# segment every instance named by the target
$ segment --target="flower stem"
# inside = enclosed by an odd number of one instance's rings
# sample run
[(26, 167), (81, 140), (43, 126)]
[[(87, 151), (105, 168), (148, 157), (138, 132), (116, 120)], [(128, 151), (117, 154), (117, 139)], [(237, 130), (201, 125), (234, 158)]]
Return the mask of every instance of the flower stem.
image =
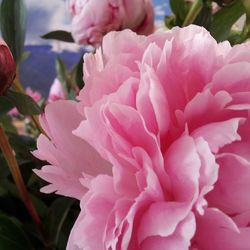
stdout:
[[(46, 246), (48, 246), (48, 242), (49, 242), (46, 234), (44, 230), (38, 214), (30, 198), (23, 179), (20, 171), (19, 166), (15, 157), (14, 152), (10, 144), (7, 136), (1, 123), (0, 124), (0, 148), (7, 163), (15, 183), (22, 199), (32, 219), (40, 233)], [(48, 248), (45, 249), (49, 249), (49, 247)]]
[(192, 24), (200, 12), (202, 8), (202, 0), (195, 0), (192, 5), (183, 23), (182, 27), (189, 26), (187, 25)]

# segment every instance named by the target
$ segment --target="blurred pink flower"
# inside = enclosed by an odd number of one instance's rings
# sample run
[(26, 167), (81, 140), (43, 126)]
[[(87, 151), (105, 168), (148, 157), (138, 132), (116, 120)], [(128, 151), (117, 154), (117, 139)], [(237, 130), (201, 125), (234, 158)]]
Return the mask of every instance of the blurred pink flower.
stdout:
[[(26, 94), (30, 96), (34, 101), (38, 103), (40, 100), (41, 102), (42, 97), (41, 93), (32, 89), (33, 88), (27, 87), (26, 90)], [(9, 111), (9, 115), (13, 116), (17, 116), (18, 114), (18, 112), (16, 108), (14, 108)]]
[(131, 29), (139, 34), (147, 35), (152, 33), (154, 29), (154, 15), (151, 0), (138, 0), (134, 1), (128, 0), (123, 1), (119, 0), (68, 0), (68, 7), (73, 17), (72, 24), (72, 34), (76, 42), (79, 44), (98, 46), (101, 42), (104, 35), (109, 32), (115, 30), (122, 30), (127, 28)]
[(41, 93), (38, 91), (36, 91), (29, 87), (27, 87), (26, 90), (26, 94), (30, 96), (35, 102), (37, 102), (41, 101), (42, 97)]
[(221, 250), (228, 249), (237, 250), (250, 249), (250, 197), (247, 192), (250, 188), (250, 44), (239, 45), (232, 48), (228, 42), (218, 44), (205, 29), (197, 26), (190, 26), (185, 28), (175, 28), (168, 32), (155, 34), (148, 37), (139, 36), (130, 31), (113, 32), (104, 37), (102, 48), (97, 49), (96, 54), (86, 54), (84, 60), (84, 78), (85, 86), (79, 95), (79, 104), (68, 101), (55, 102), (48, 106), (42, 119), (42, 124), (52, 141), (43, 136), (39, 137), (36, 155), (50, 164), (35, 172), (50, 183), (45, 189), (46, 193), (56, 191), (61, 194), (81, 198), (81, 212), (71, 232), (67, 250), (93, 249), (134, 250), (138, 249), (147, 250), (172, 249), (185, 250)]
[(56, 77), (54, 80), (54, 81), (51, 86), (50, 89), (48, 99), (49, 104), (51, 102), (53, 102), (59, 100), (63, 100), (67, 99), (65, 93), (65, 92), (61, 83)]

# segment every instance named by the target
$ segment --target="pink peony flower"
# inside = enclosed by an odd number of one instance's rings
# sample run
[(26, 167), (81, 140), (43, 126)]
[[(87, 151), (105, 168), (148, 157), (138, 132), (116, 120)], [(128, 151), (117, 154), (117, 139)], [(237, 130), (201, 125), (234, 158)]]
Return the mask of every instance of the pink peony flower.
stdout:
[(49, 104), (51, 102), (53, 102), (59, 100), (63, 100), (67, 99), (65, 93), (65, 92), (61, 83), (57, 78), (55, 78), (50, 88), (48, 99)]
[(96, 54), (86, 54), (84, 60), (84, 78), (85, 86), (79, 95), (79, 103), (64, 101), (53, 103), (48, 106), (42, 119), (42, 124), (51, 139), (40, 136), (36, 156), (43, 160), (47, 160), (49, 164), (36, 172), (51, 184), (45, 188), (46, 193), (54, 191), (81, 199), (81, 212), (71, 232), (67, 248), (69, 250), (87, 249), (92, 250), (110, 249), (115, 250), (157, 250), (161, 249), (194, 250), (245, 250), (250, 249), (250, 197), (247, 192), (250, 188), (250, 44), (239, 45), (232, 48), (228, 42), (218, 44), (205, 29), (197, 26), (191, 26), (184, 28), (175, 28), (168, 32), (154, 34), (148, 37), (139, 36), (130, 31), (113, 32), (104, 37), (102, 48), (97, 49)]
[(68, 4), (69, 10), (73, 17), (72, 24), (72, 34), (75, 40), (79, 44), (98, 46), (101, 42), (104, 35), (113, 30), (122, 30), (127, 28), (131, 29), (139, 34), (147, 35), (152, 33), (154, 28), (154, 15), (151, 0), (139, 0), (133, 1), (127, 0), (123, 1), (119, 0), (68, 0)]

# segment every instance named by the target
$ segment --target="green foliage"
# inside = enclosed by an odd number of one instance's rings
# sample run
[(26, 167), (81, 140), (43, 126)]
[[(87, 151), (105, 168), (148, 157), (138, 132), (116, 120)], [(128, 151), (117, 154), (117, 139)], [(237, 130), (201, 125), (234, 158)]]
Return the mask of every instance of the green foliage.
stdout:
[(75, 84), (79, 87), (77, 88), (82, 89), (84, 87), (83, 76), (83, 63), (84, 63), (83, 59), (83, 55), (81, 55), (80, 59), (77, 64), (75, 64), (71, 73), (73, 77), (73, 80), (71, 81), (75, 81)]
[(19, 62), (21, 58), (23, 46), (24, 46), (26, 26), (26, 12), (25, 1), (23, 0), (2, 0), (0, 20), (2, 36), (10, 48), (11, 51), (16, 62)]
[(210, 29), (213, 18), (212, 13), (212, 5), (210, 3), (204, 2), (200, 11), (200, 12), (194, 21), (194, 24), (205, 27), (205, 28), (209, 30)]
[[(185, 26), (193, 23), (194, 24), (205, 27), (218, 42), (229, 40), (231, 44), (241, 43), (250, 37), (250, 0), (223, 1), (201, 0), (194, 0), (192, 3), (184, 0), (170, 0), (170, 4), (173, 14), (169, 16), (165, 17), (165, 23), (166, 27), (170, 29), (175, 26)], [(242, 31), (235, 30), (233, 26), (235, 23), (243, 14), (246, 14), (247, 20), (245, 25)], [(212, 2), (220, 2), (220, 8), (216, 10), (212, 10)]]
[(76, 94), (78, 90), (79, 89), (84, 85), (83, 82), (82, 76), (83, 72), (82, 67), (83, 60), (82, 57), (76, 65), (75, 65), (70, 73), (67, 72), (67, 70), (66, 66), (63, 61), (59, 58), (57, 58), (56, 61), (56, 67), (57, 77), (61, 84), (62, 84), (65, 96), (67, 99), (74, 100), (76, 99)]
[[(47, 214), (45, 219), (46, 225), (45, 223), (46, 230), (49, 234), (50, 238), (52, 241), (54, 246), (57, 246), (59, 242), (60, 236), (61, 238), (63, 234), (62, 230), (63, 226), (71, 208), (75, 201), (73, 199), (64, 197), (60, 197), (57, 199), (52, 203), (47, 211)], [(69, 231), (67, 232), (66, 237), (67, 239)]]
[(241, 43), (250, 38), (250, 1), (248, 0), (241, 0), (245, 10), (246, 14), (246, 21), (241, 34), (240, 36), (236, 41), (236, 43)]
[(214, 14), (213, 19), (210, 30), (211, 34), (218, 42), (226, 40), (229, 37), (231, 29), (233, 25), (239, 18), (241, 16), (244, 14), (244, 7), (241, 1), (236, 1), (234, 4), (224, 7), (220, 10)]
[(21, 226), (21, 223), (16, 219), (11, 218), (1, 214), (0, 217), (0, 249), (3, 250), (24, 250), (22, 249), (29, 250), (34, 249), (31, 244), (26, 234), (23, 230)]
[(57, 76), (59, 80), (63, 86), (64, 91), (65, 91), (67, 97), (67, 93), (69, 93), (71, 85), (68, 79), (66, 66), (65, 65), (61, 59), (60, 58), (56, 58), (56, 66), (55, 64), (56, 68)]
[(185, 0), (170, 0), (170, 6), (172, 10), (175, 15), (176, 18), (175, 23), (177, 26), (181, 26), (187, 14), (187, 4)]
[(9, 89), (6, 93), (6, 96), (10, 102), (12, 102), (19, 112), (24, 115), (37, 115), (41, 113), (41, 109), (35, 101), (29, 96), (25, 94), (18, 92), (10, 90)]
[(41, 36), (41, 38), (46, 39), (52, 39), (65, 42), (74, 43), (74, 40), (70, 32), (65, 31), (61, 30), (55, 30), (57, 31), (53, 31), (48, 33)]
[(8, 98), (4, 96), (0, 96), (0, 115), (6, 114), (9, 111), (14, 107), (10, 100), (8, 100)]

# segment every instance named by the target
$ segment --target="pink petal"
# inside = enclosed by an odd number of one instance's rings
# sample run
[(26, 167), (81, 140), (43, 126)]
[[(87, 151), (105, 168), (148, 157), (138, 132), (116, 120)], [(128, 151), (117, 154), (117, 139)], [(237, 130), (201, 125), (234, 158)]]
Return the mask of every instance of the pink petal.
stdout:
[(167, 152), (165, 156), (165, 169), (170, 177), (171, 185), (172, 190), (171, 190), (174, 200), (181, 202), (192, 202), (197, 199), (199, 186), (199, 173), (201, 165), (201, 161), (198, 154), (193, 138), (188, 136), (182, 136), (171, 145)]
[(186, 203), (170, 202), (154, 202), (148, 209), (144, 214), (141, 220), (140, 225), (138, 231), (138, 240), (140, 244), (144, 240), (149, 237), (156, 236), (166, 237), (172, 235), (175, 231), (178, 224), (186, 217), (190, 210), (190, 204)]
[(155, 250), (162, 249), (175, 250), (179, 249), (184, 250), (188, 250), (190, 245), (190, 240), (193, 236), (195, 232), (195, 218), (193, 214), (189, 213), (187, 217), (182, 221), (179, 223), (173, 235), (166, 237), (161, 237), (157, 236), (148, 238), (141, 244), (141, 249), (144, 250)]
[(250, 190), (250, 162), (240, 156), (228, 153), (224, 153), (217, 157), (217, 161), (220, 166), (219, 173), (219, 177), (216, 183), (213, 191), (208, 194), (207, 198), (210, 205), (218, 208), (224, 212), (230, 214), (241, 213), (245, 211), (250, 210), (250, 197), (246, 194), (246, 190)]
[(234, 118), (232, 119), (220, 122), (216, 122), (205, 125), (201, 127), (200, 127), (193, 132), (192, 131), (192, 136), (195, 138), (201, 137), (205, 139), (208, 143), (212, 151), (212, 152), (217, 153), (220, 148), (235, 141), (237, 141), (241, 140), (241, 138), (237, 131), (240, 125), (245, 122), (245, 119), (241, 118)]
[(226, 250), (224, 249), (233, 250), (239, 249), (244, 250), (250, 249), (250, 240), (249, 242), (250, 228), (238, 228), (230, 217), (227, 216), (220, 211), (216, 209), (208, 208), (203, 216), (197, 216), (197, 230), (193, 241), (193, 245), (199, 249), (210, 250)]
[(69, 101), (58, 101), (46, 106), (45, 113), (42, 119), (46, 132), (49, 131), (50, 141), (42, 135), (38, 140), (38, 149), (33, 153), (43, 160), (47, 160), (52, 166), (44, 168), (36, 172), (43, 178), (54, 185), (54, 191), (58, 190), (58, 193), (76, 198), (80, 198), (86, 190), (81, 184), (79, 180), (83, 178), (83, 172), (94, 176), (102, 172), (105, 173), (110, 173), (111, 169), (110, 164), (103, 160), (99, 155), (89, 144), (72, 134), (72, 130), (76, 128), (80, 122), (82, 116), (77, 112), (76, 103)]
[(143, 116), (146, 124), (149, 130), (155, 134), (163, 137), (167, 133), (169, 126), (170, 120), (168, 107), (168, 103), (165, 95), (164, 90), (157, 78), (157, 77), (151, 68), (145, 67), (144, 71), (141, 76), (141, 80), (137, 94), (136, 98), (137, 104), (137, 109)]

